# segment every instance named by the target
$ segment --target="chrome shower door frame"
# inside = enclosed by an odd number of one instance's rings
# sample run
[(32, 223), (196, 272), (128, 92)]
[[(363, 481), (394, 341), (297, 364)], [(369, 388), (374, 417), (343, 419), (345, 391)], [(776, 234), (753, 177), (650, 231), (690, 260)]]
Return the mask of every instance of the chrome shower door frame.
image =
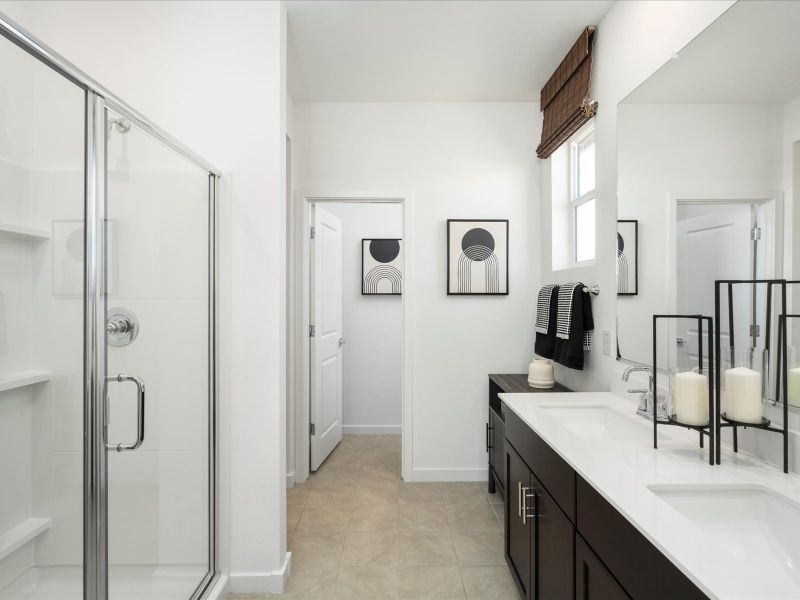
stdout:
[(106, 176), (106, 129), (107, 111), (111, 110), (134, 124), (145, 133), (208, 173), (208, 491), (208, 570), (189, 599), (196, 600), (205, 596), (219, 577), (218, 542), (219, 537), (218, 448), (217, 342), (218, 210), (220, 170), (161, 129), (75, 66), (0, 12), (0, 35), (84, 90), (85, 94), (85, 229), (84, 246), (85, 258), (84, 281), (84, 395), (83, 544), (84, 600), (105, 600), (109, 598), (108, 555), (108, 470), (105, 441), (106, 337), (106, 211), (107, 199)]

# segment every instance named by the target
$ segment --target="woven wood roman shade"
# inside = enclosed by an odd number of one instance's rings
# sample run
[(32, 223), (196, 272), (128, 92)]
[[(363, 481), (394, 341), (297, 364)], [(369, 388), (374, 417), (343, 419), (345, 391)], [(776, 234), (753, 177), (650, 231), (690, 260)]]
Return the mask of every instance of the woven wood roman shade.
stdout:
[(537, 148), (538, 158), (546, 159), (563, 143), (583, 125), (597, 113), (597, 102), (593, 102), (589, 99), (593, 43), (596, 27), (590, 25), (584, 31), (542, 89), (540, 102), (544, 117), (541, 142)]

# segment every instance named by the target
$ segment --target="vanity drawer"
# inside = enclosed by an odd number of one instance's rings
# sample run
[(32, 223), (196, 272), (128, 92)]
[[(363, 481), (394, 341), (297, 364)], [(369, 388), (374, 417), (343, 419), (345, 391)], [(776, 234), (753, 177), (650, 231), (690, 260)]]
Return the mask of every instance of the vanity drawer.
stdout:
[(578, 475), (576, 484), (577, 492), (577, 530), (629, 594), (635, 599), (652, 600), (691, 600), (708, 598), (693, 583), (623, 516), (614, 508), (587, 482)]
[(575, 472), (558, 454), (513, 412), (509, 410), (505, 415), (505, 435), (537, 478), (546, 489), (573, 524), (576, 522), (575, 516), (576, 504)]

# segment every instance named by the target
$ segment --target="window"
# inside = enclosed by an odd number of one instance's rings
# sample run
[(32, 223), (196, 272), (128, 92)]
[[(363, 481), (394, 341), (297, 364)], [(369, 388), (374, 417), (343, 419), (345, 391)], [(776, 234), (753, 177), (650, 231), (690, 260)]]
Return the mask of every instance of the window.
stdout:
[(578, 263), (595, 260), (595, 222), (596, 200), (595, 171), (595, 136), (593, 122), (577, 132), (569, 142), (569, 208), (570, 248), (571, 262)]
[(550, 165), (552, 268), (557, 271), (591, 264), (595, 257), (596, 215), (596, 197), (595, 164), (596, 152), (594, 120), (586, 124), (552, 153), (549, 159)]

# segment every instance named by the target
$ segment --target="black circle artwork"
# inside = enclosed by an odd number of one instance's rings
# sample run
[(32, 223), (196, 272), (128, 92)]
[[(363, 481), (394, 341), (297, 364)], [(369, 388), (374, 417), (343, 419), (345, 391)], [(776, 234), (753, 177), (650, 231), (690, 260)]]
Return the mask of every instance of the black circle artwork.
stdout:
[(396, 259), (400, 251), (400, 245), (399, 240), (393, 239), (377, 239), (370, 241), (369, 248), (370, 255), (377, 261), (381, 263), (389, 263)]
[(462, 238), (461, 243), (463, 253), (471, 260), (476, 261), (482, 261), (487, 259), (493, 253), (495, 246), (495, 240), (491, 233), (485, 229), (481, 228), (473, 228), (466, 232)]
[(617, 253), (619, 255), (624, 253), (625, 244), (623, 236), (619, 233), (617, 235), (617, 246), (618, 244)]

